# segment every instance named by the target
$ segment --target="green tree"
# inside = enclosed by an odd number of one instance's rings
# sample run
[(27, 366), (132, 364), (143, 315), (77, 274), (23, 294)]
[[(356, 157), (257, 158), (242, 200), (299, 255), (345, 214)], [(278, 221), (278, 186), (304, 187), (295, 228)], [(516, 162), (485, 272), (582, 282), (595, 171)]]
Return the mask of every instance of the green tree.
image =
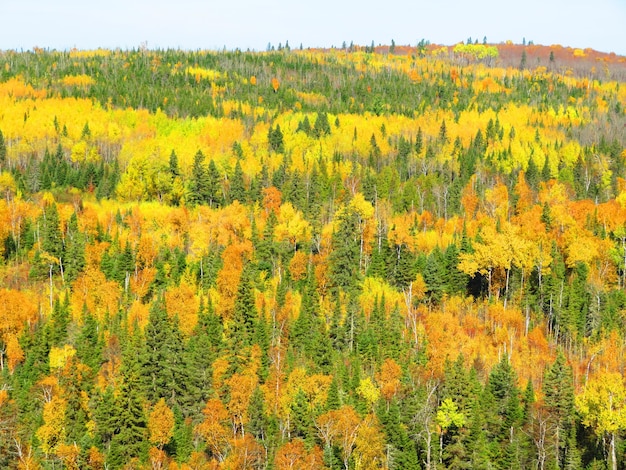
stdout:
[(120, 371), (121, 381), (115, 397), (115, 405), (113, 413), (115, 430), (111, 438), (110, 450), (107, 461), (113, 468), (120, 468), (134, 458), (145, 458), (148, 446), (148, 438), (147, 419), (144, 409), (144, 399), (142, 394), (140, 357), (142, 349), (142, 341), (140, 332), (134, 331), (127, 344), (123, 357), (122, 366)]
[(553, 457), (558, 468), (564, 468), (567, 452), (568, 436), (573, 430), (575, 422), (575, 404), (572, 368), (566, 362), (565, 356), (560, 350), (554, 362), (545, 372), (542, 390), (544, 394), (545, 407), (549, 414), (548, 422), (550, 423), (550, 438), (554, 452)]
[(163, 397), (171, 408), (180, 407), (185, 400), (185, 386), (187, 382), (183, 351), (182, 337), (178, 325), (177, 317), (169, 318), (163, 300), (158, 298), (151, 307), (148, 322), (144, 330), (145, 340), (145, 349), (141, 356), (142, 363), (141, 370), (141, 378), (145, 392), (145, 398), (151, 403), (155, 403)]
[(4, 136), (1, 129), (0, 130), (0, 167), (2, 167), (5, 165), (7, 158), (7, 148)]
[(189, 192), (189, 201), (193, 204), (207, 204), (211, 201), (211, 196), (210, 192), (211, 188), (211, 184), (210, 177), (204, 165), (205, 156), (201, 150), (198, 150), (194, 157), (191, 173)]
[(336, 229), (332, 236), (332, 249), (329, 259), (330, 278), (335, 288), (347, 291), (356, 288), (361, 277), (359, 266), (361, 252), (360, 247), (359, 216), (357, 212), (351, 208), (347, 208), (337, 217), (339, 218)]

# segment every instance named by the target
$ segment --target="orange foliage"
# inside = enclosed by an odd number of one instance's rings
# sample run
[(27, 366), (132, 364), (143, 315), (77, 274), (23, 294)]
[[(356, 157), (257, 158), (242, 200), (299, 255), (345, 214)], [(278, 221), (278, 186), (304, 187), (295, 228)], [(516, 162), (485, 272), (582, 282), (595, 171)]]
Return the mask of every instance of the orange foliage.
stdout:
[(309, 257), (304, 251), (297, 251), (294, 255), (290, 261), (289, 266), (291, 276), (294, 281), (298, 281), (304, 278), (307, 273)]
[(196, 432), (204, 439), (208, 449), (214, 457), (221, 461), (225, 459), (229, 449), (229, 436), (231, 433), (225, 424), (229, 416), (228, 412), (220, 400), (214, 397), (208, 401), (203, 411), (205, 418), (201, 423), (196, 426)]
[(178, 286), (173, 287), (167, 290), (165, 294), (165, 302), (169, 317), (176, 315), (178, 317), (180, 330), (187, 337), (191, 335), (196, 325), (198, 320), (199, 300), (195, 294), (197, 290), (184, 278)]
[(270, 212), (274, 212), (275, 216), (279, 214), (280, 207), (282, 203), (282, 194), (280, 190), (273, 186), (263, 189), (263, 206), (268, 216)]
[(323, 461), (323, 455), (321, 450), (318, 446), (314, 446), (311, 450), (307, 450), (302, 439), (293, 439), (285, 444), (277, 450), (274, 463), (277, 470), (316, 470), (325, 468)]
[(400, 388), (400, 380), (402, 373), (400, 366), (392, 359), (387, 358), (381, 366), (380, 372), (376, 376), (377, 381), (381, 384), (381, 393), (387, 402), (390, 402), (397, 394)]
[(92, 268), (87, 268), (77, 279), (74, 283), (70, 302), (71, 302), (73, 317), (78, 320), (81, 317), (84, 307), (100, 321), (103, 321), (106, 315), (112, 315), (117, 313), (119, 306), (119, 302), (121, 295), (121, 287), (114, 281), (107, 281), (103, 273), (99, 270)]
[(233, 243), (227, 246), (222, 254), (223, 266), (219, 272), (216, 280), (217, 290), (220, 296), (219, 301), (219, 312), (224, 319), (230, 319), (232, 316), (237, 291), (242, 270), (243, 270), (244, 261), (248, 258), (252, 251), (251, 243), (247, 242), (241, 243)]

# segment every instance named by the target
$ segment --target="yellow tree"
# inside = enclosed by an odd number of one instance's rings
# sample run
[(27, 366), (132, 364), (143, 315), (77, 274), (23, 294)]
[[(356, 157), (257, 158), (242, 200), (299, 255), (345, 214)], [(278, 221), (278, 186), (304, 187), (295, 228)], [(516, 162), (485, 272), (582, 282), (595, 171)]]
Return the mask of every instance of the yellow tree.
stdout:
[(65, 421), (66, 401), (58, 396), (54, 396), (44, 404), (43, 413), (43, 418), (44, 424), (37, 430), (36, 435), (40, 442), (40, 446), (44, 454), (48, 455), (56, 453), (57, 449), (64, 441), (66, 436)]
[(348, 470), (350, 458), (351, 458), (362, 422), (360, 418), (353, 407), (349, 405), (345, 405), (336, 410), (332, 410), (319, 416), (316, 421), (316, 427), (320, 436), (328, 449), (333, 445), (338, 445), (341, 451), (342, 460), (344, 464), (344, 468)]
[(385, 449), (385, 439), (377, 419), (374, 415), (367, 415), (364, 419), (359, 429), (355, 443), (355, 468), (358, 470), (362, 469), (365, 470), (381, 468), (386, 468)]
[(150, 436), (149, 440), (153, 444), (160, 450), (169, 443), (173, 435), (174, 424), (175, 424), (173, 411), (168, 407), (163, 398), (161, 398), (155, 405), (149, 416), (148, 425)]
[(583, 390), (575, 399), (576, 405), (583, 419), (583, 424), (592, 428), (598, 437), (604, 440), (608, 438), (608, 458), (611, 470), (617, 470), (616, 443), (617, 434), (626, 428), (626, 389), (623, 376), (619, 373), (613, 372), (605, 372), (592, 377), (586, 384)]
[(208, 401), (203, 411), (205, 418), (196, 428), (196, 432), (204, 439), (210, 452), (218, 461), (223, 462), (227, 456), (230, 448), (230, 444), (229, 437), (230, 433), (226, 425), (229, 415), (221, 400), (214, 398)]

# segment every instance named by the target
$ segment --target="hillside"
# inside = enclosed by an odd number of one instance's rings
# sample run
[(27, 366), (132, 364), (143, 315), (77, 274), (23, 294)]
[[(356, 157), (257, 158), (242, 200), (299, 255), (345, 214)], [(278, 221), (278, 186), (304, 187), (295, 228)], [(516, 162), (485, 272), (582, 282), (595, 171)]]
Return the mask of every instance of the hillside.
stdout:
[(468, 43), (451, 46), (351, 46), (327, 50), (280, 49), (266, 52), (151, 50), (0, 51), (0, 424), (0, 468), (86, 469), (123, 468), (218, 469), (616, 468), (624, 464), (626, 331), (626, 57), (558, 46)]

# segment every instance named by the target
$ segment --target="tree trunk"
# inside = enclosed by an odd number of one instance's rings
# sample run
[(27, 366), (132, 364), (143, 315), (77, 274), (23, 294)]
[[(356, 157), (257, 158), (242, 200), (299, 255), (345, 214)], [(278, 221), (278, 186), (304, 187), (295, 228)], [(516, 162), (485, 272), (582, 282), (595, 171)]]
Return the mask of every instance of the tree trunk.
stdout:
[(611, 469), (613, 470), (617, 470), (616, 452), (615, 443), (615, 434), (613, 431), (610, 436), (610, 459)]

